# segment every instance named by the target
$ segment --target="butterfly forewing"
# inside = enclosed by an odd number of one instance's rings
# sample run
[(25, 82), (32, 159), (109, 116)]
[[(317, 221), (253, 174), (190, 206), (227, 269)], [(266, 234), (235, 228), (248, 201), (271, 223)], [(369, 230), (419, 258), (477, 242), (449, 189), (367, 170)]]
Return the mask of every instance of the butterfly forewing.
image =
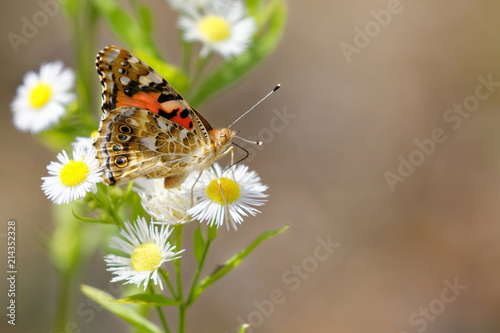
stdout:
[[(151, 67), (130, 52), (117, 46), (109, 46), (99, 52), (96, 58), (96, 67), (103, 88), (102, 99), (102, 112), (108, 112), (122, 106), (128, 106), (148, 109), (186, 128), (192, 130), (205, 122), (196, 119), (199, 115), (164, 78)], [(204, 130), (203, 132), (207, 132), (212, 128)]]

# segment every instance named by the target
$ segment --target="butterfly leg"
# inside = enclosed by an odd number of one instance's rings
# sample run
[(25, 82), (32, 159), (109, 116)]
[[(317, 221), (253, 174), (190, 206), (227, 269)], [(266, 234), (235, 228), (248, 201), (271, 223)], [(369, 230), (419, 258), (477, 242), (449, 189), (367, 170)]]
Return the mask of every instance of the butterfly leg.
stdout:
[(191, 208), (193, 207), (194, 203), (194, 188), (196, 184), (199, 180), (200, 179), (203, 172), (203, 170), (201, 170), (197, 178), (191, 187)]
[(233, 178), (233, 179), (235, 178), (234, 173), (234, 167), (233, 169), (234, 163), (234, 149), (232, 145), (229, 150), (231, 151), (231, 162), (230, 167)]
[(229, 153), (231, 154), (231, 161), (230, 165), (223, 170), (222, 174), (230, 168), (233, 174), (233, 179), (234, 177), (234, 168), (232, 168), (235, 163), (234, 162), (234, 147), (232, 146), (226, 150), (223, 154), (221, 154), (219, 158), (224, 156)]

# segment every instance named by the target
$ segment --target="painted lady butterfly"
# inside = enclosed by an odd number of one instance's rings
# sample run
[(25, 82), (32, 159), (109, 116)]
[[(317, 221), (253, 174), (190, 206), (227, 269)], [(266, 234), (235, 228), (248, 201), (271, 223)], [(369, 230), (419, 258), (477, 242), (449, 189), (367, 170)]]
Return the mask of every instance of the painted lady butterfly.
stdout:
[(164, 178), (165, 189), (179, 186), (191, 172), (204, 170), (212, 166), (214, 162), (228, 152), (236, 132), (226, 128), (213, 130), (210, 125), (195, 109), (190, 106), (170, 84), (149, 66), (127, 50), (116, 46), (108, 46), (98, 53), (96, 60), (97, 71), (103, 88), (102, 99), (103, 114), (98, 135), (94, 142), (100, 164), (104, 169), (103, 177), (106, 184), (111, 185), (124, 183), (139, 177), (154, 178)]

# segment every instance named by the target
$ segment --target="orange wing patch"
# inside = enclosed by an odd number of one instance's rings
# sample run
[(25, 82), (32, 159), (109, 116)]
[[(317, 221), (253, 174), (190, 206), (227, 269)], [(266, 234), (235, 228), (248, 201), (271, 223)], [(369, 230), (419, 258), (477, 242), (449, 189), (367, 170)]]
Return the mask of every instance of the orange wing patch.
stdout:
[(193, 121), (189, 114), (189, 112), (184, 104), (175, 100), (171, 100), (161, 103), (157, 100), (162, 97), (160, 93), (150, 92), (148, 93), (140, 91), (129, 97), (122, 91), (120, 90), (117, 95), (117, 99), (116, 108), (123, 106), (136, 107), (146, 109), (154, 113), (158, 114), (183, 127), (189, 130), (193, 130)]

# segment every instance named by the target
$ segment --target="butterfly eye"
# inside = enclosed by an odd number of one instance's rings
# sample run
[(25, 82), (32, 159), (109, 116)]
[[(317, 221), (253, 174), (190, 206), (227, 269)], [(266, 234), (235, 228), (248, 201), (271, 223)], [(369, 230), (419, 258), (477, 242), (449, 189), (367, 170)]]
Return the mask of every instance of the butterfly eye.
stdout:
[(121, 146), (117, 144), (116, 144), (112, 147), (113, 151), (118, 152), (121, 150)]
[(122, 141), (124, 141), (128, 138), (126, 137), (128, 136), (122, 134), (118, 135), (118, 139)]
[(127, 157), (123, 156), (117, 156), (114, 161), (116, 166), (117, 166), (121, 168), (125, 167), (128, 163), (128, 161)]
[(122, 133), (127, 134), (131, 134), (133, 132), (132, 128), (126, 125), (122, 125), (119, 127), (119, 131)]

